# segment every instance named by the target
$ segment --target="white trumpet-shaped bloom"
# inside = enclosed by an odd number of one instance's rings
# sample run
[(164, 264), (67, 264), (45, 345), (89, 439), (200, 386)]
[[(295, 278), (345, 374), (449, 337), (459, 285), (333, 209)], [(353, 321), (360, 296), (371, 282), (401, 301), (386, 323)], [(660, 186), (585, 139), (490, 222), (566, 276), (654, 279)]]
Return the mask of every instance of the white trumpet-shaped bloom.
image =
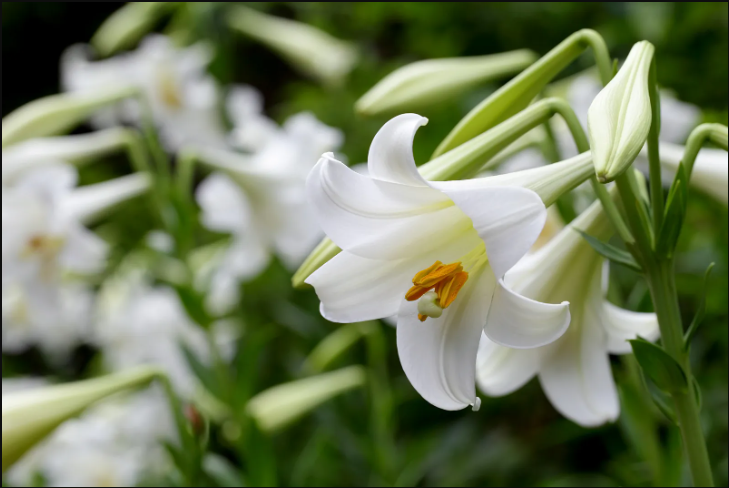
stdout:
[[(86, 308), (87, 297), (82, 289), (64, 286), (64, 276), (68, 274), (89, 274), (101, 270), (105, 264), (107, 244), (83, 226), (73, 207), (73, 191), (76, 181), (76, 173), (72, 167), (59, 164), (29, 172), (12, 187), (3, 190), (2, 201), (2, 278), (3, 300), (3, 346), (15, 350), (40, 339), (43, 331), (55, 324), (70, 338), (75, 337), (64, 324), (76, 321)], [(85, 321), (78, 320), (79, 326)], [(57, 337), (56, 333), (48, 337)], [(65, 340), (58, 345), (69, 342)]]
[(645, 40), (634, 45), (623, 66), (617, 74), (597, 96), (588, 110), (588, 125), (596, 174), (601, 181), (611, 181), (631, 165), (646, 141), (651, 125), (652, 118), (648, 82), (649, 73), (654, 51), (654, 46)]
[[(545, 304), (514, 294), (497, 281), (526, 254), (539, 235), (546, 219), (546, 208), (539, 194), (529, 189), (536, 179), (518, 174), (464, 181), (434, 182), (423, 180), (415, 164), (411, 148), (416, 130), (428, 120), (411, 113), (392, 118), (378, 133), (371, 144), (368, 160), (368, 176), (361, 175), (325, 154), (310, 174), (307, 185), (309, 197), (324, 231), (342, 251), (305, 280), (314, 287), (321, 301), (322, 316), (334, 322), (355, 322), (397, 315), (397, 345), (403, 369), (416, 390), (433, 405), (450, 411), (480, 405), (475, 392), (475, 366), (479, 339), (483, 331), (494, 341), (513, 347), (529, 348), (547, 345), (561, 336), (569, 324), (569, 304)], [(576, 185), (562, 174), (555, 183), (554, 172), (564, 171), (565, 163), (539, 169), (538, 185), (558, 194)], [(589, 156), (579, 163), (592, 171)], [(513, 323), (513, 313), (520, 313), (518, 324)], [(581, 171), (571, 167), (570, 178)]]
[[(484, 335), (479, 348), (477, 374), (478, 387), (489, 396), (502, 396), (517, 390), (535, 376), (539, 377), (543, 389), (553, 406), (566, 417), (583, 426), (595, 426), (617, 419), (619, 412), (619, 400), (610, 367), (609, 354), (624, 354), (632, 351), (628, 341), (639, 336), (654, 341), (658, 335), (658, 323), (654, 314), (636, 313), (619, 308), (604, 299), (603, 260), (576, 230), (580, 229), (590, 234), (604, 238), (610, 231), (609, 224), (597, 201), (546, 245), (522, 260), (507, 273), (504, 279), (506, 287), (500, 289), (494, 299), (495, 304), (500, 292), (549, 303), (570, 302), (571, 322), (567, 331), (560, 339), (543, 347), (528, 350), (511, 348), (498, 344)], [(518, 308), (503, 308), (504, 319), (517, 328), (523, 327)]]
[(142, 193), (151, 185), (146, 174), (138, 173), (96, 184), (75, 188), (77, 174), (73, 167), (59, 163), (49, 162), (23, 173), (12, 186), (3, 189), (2, 206), (2, 325), (3, 351), (19, 352), (33, 345), (38, 346), (52, 358), (62, 358), (71, 348), (88, 337), (92, 296), (89, 286), (75, 276), (97, 273), (106, 263), (107, 244), (83, 225), (117, 204)]
[[(309, 113), (294, 114), (281, 128), (258, 113), (247, 114), (238, 109), (236, 120), (239, 124), (233, 135), (239, 146), (256, 151), (249, 155), (223, 150), (199, 149), (200, 160), (217, 171), (200, 184), (197, 190), (197, 200), (202, 210), (202, 223), (210, 229), (219, 232), (229, 233), (234, 237), (231, 246), (223, 253), (210, 278), (209, 308), (215, 313), (224, 313), (237, 302), (239, 282), (256, 276), (267, 266), (272, 255), (278, 255), (285, 265), (291, 268), (298, 266), (321, 238), (321, 230), (306, 199), (305, 184), (308, 173), (323, 152), (336, 150), (342, 142), (341, 132), (322, 123)], [(257, 137), (251, 140), (245, 134), (249, 128)]]
[[(185, 144), (195, 143), (220, 146), (224, 145), (225, 135), (217, 108), (219, 97), (218, 88), (213, 78), (207, 74), (206, 68), (211, 59), (211, 51), (202, 44), (183, 49), (176, 48), (168, 38), (160, 35), (151, 35), (144, 39), (137, 50), (105, 60), (93, 61), (89, 59), (89, 47), (81, 45), (72, 46), (64, 53), (61, 64), (63, 86), (66, 91), (75, 92), (93, 91), (110, 86), (130, 86), (136, 88), (148, 105), (155, 122), (159, 127), (163, 141), (171, 149), (176, 149)], [(93, 121), (99, 127), (110, 127), (123, 122), (140, 123), (144, 114), (144, 108), (136, 99), (128, 99), (115, 107), (100, 111)]]

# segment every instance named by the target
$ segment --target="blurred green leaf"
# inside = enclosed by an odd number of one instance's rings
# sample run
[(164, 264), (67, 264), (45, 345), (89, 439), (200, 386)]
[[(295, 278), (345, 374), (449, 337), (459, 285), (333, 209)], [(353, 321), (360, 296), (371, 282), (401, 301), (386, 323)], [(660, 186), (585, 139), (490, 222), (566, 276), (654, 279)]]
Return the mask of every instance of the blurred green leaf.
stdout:
[(687, 378), (685, 373), (676, 360), (672, 357), (663, 349), (656, 345), (641, 339), (628, 341), (632, 344), (633, 351), (638, 362), (645, 373), (653, 382), (657, 387), (663, 391), (673, 393), (686, 393), (689, 387)]
[(642, 272), (640, 265), (635, 260), (631, 254), (612, 245), (604, 242), (578, 229), (577, 232), (579, 232), (582, 236), (591, 246), (594, 250), (604, 257), (617, 264), (625, 266), (637, 272)]

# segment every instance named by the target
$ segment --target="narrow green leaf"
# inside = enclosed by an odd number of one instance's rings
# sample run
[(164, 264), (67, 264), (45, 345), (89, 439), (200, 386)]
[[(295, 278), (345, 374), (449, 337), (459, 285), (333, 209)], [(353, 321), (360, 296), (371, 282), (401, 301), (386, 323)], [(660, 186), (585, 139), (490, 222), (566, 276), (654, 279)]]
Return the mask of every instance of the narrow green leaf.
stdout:
[(216, 397), (219, 397), (219, 383), (215, 374), (201, 362), (195, 353), (184, 343), (180, 343), (179, 346), (190, 368), (207, 391)]
[(640, 266), (629, 252), (620, 249), (610, 244), (604, 242), (580, 230), (577, 230), (582, 236), (593, 248), (597, 252), (604, 257), (617, 264), (625, 266), (638, 272), (643, 272)]
[(698, 407), (700, 411), (703, 405), (703, 397), (702, 392), (700, 386), (697, 381), (696, 378), (692, 378), (692, 387), (696, 400), (696, 404)]
[(688, 201), (688, 179), (685, 167), (681, 162), (667, 199), (663, 223), (659, 234), (656, 241), (656, 251), (660, 256), (671, 257), (675, 249), (683, 224), (685, 218)]
[(708, 289), (708, 280), (715, 263), (712, 262), (708, 267), (705, 273), (703, 287), (696, 312), (691, 324), (684, 336), (684, 347), (686, 351), (689, 348), (692, 340), (702, 322), (705, 315), (706, 303), (706, 296)]
[(651, 391), (651, 397), (654, 404), (664, 417), (670, 422), (674, 425), (678, 425), (677, 417), (673, 408), (667, 401), (665, 397), (657, 391)]
[(641, 339), (628, 341), (632, 344), (633, 351), (637, 360), (644, 372), (660, 390), (670, 393), (687, 393), (689, 387), (687, 378), (685, 372), (675, 359), (660, 347)]

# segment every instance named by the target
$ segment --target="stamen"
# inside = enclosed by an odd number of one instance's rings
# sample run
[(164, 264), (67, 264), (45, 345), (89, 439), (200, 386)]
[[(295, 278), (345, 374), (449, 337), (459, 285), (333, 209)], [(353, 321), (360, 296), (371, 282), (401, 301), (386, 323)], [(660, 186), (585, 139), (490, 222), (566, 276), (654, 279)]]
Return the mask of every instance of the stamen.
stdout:
[(442, 310), (448, 307), (456, 298), (459, 292), (468, 279), (468, 272), (463, 271), (461, 261), (444, 265), (440, 261), (436, 261), (433, 265), (417, 273), (413, 279), (413, 286), (406, 292), (405, 297), (408, 301), (420, 300), (418, 304), (418, 319), (424, 322), (427, 317), (437, 318), (441, 316)]

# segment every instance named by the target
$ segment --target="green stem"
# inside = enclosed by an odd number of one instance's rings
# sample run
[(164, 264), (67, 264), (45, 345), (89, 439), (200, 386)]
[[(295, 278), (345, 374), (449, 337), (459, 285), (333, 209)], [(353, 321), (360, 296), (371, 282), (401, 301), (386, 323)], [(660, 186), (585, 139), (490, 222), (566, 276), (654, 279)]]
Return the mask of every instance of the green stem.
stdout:
[(709, 140), (726, 149), (727, 127), (721, 124), (708, 123), (697, 126), (690, 134), (686, 144), (682, 162), (685, 166), (686, 176), (690, 179), (694, 164), (697, 156), (704, 143)]
[(655, 235), (659, 235), (663, 223), (664, 211), (664, 202), (659, 151), (660, 115), (660, 99), (657, 85), (656, 64), (654, 57), (650, 69), (648, 82), (652, 117), (652, 121), (648, 136), (648, 155), (650, 171), (649, 175), (650, 181), (651, 205), (652, 209), (653, 225)]
[(590, 46), (592, 49), (604, 85), (612, 78), (612, 64), (607, 47), (602, 37), (595, 30), (583, 29), (574, 33), (517, 76), (487, 98), (465, 116), (440, 144), (432, 156), (435, 158), (464, 143), (481, 133), (508, 119), (526, 108), (534, 97), (540, 93), (544, 86), (548, 83)]
[(699, 409), (694, 391), (694, 382), (688, 353), (684, 348), (683, 329), (678, 301), (672, 260), (666, 260), (649, 265), (646, 275), (660, 327), (663, 345), (667, 352), (676, 359), (685, 371), (689, 385), (688, 393), (672, 393), (677, 417), (695, 486), (714, 487), (712, 472), (705, 440), (701, 425)]

